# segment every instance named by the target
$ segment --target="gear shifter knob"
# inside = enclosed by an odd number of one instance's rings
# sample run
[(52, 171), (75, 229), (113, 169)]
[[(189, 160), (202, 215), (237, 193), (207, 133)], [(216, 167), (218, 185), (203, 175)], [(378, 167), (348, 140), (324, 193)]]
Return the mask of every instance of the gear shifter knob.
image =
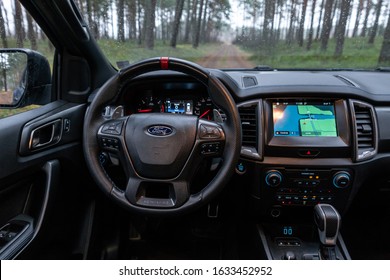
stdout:
[(337, 241), (339, 230), (341, 218), (338, 212), (332, 205), (326, 204), (319, 204), (314, 207), (314, 219), (318, 229), (320, 241), (322, 245), (329, 246), (335, 246)]

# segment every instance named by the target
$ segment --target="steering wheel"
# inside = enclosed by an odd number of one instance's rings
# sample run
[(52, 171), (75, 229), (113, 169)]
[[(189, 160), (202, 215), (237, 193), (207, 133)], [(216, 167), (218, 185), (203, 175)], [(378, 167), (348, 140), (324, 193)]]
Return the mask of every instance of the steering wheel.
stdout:
[[(224, 85), (210, 72), (198, 65), (181, 59), (163, 57), (144, 60), (121, 70), (103, 85), (97, 93), (86, 112), (83, 130), (83, 147), (86, 163), (95, 182), (108, 196), (126, 208), (142, 214), (163, 215), (186, 213), (197, 208), (206, 203), (224, 188), (233, 172), (239, 156), (241, 144), (241, 128), (239, 115), (234, 100)], [(117, 119), (107, 120), (102, 116), (103, 108), (120, 93), (122, 87), (137, 76), (157, 70), (171, 70), (186, 74), (193, 77), (205, 85), (213, 102), (226, 114), (226, 121), (219, 123), (200, 119), (196, 116), (161, 113), (134, 114)], [(190, 190), (191, 181), (197, 168), (205, 157), (218, 157), (222, 159), (219, 169), (213, 179), (200, 191), (192, 194)], [(99, 154), (102, 150), (116, 154), (124, 168), (127, 182), (125, 190), (118, 188), (105, 171), (99, 160)]]

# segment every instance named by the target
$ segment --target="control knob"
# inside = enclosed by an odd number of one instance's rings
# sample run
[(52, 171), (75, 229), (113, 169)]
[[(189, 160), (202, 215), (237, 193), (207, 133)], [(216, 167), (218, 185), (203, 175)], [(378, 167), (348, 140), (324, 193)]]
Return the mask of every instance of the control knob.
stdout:
[(265, 179), (266, 184), (271, 187), (276, 187), (280, 185), (283, 179), (283, 177), (281, 173), (279, 171), (275, 170), (271, 170), (267, 172)]
[(345, 188), (349, 186), (351, 182), (351, 176), (348, 172), (344, 171), (340, 171), (340, 172), (335, 173), (333, 177), (333, 185), (338, 188)]

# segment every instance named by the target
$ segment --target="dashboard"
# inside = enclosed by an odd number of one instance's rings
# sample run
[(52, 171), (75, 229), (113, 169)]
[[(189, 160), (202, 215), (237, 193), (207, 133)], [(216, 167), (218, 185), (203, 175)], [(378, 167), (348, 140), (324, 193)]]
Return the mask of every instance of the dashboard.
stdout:
[[(390, 128), (388, 124), (390, 117), (390, 77), (388, 73), (355, 71), (223, 71), (209, 69), (224, 84), (234, 99), (238, 110), (242, 130), (240, 156), (235, 168), (235, 173), (227, 183), (226, 192), (212, 202), (218, 206), (208, 205), (208, 217), (217, 217), (219, 205), (236, 210), (256, 221), (256, 228), (263, 244), (276, 259), (282, 259), (291, 249), (301, 253), (312, 252), (318, 253), (318, 241), (313, 234), (313, 209), (319, 204), (331, 204), (344, 218), (355, 209), (356, 203), (363, 201), (363, 207), (375, 208), (382, 200), (376, 196), (380, 187), (388, 191), (390, 184)], [(168, 71), (164, 71), (141, 76), (122, 86), (112, 107), (121, 106), (125, 115), (152, 113), (194, 115), (209, 121), (221, 122), (223, 114), (213, 102), (206, 86), (194, 79)], [(214, 178), (223, 155), (211, 152), (210, 156), (198, 159), (203, 162), (190, 181), (188, 187), (191, 194), (197, 194)], [(159, 191), (149, 196), (166, 199), (168, 191), (163, 193)]]
[[(296, 212), (321, 202), (331, 203), (342, 213), (347, 210), (358, 190), (370, 176), (370, 171), (374, 170), (390, 159), (387, 155), (390, 151), (390, 128), (385, 124), (390, 114), (390, 83), (389, 74), (380, 72), (288, 71), (261, 72), (257, 71), (229, 71), (209, 70), (224, 83), (236, 101), (241, 120), (242, 132), (241, 158), (236, 167), (236, 178), (231, 182), (239, 182), (250, 194), (254, 213), (274, 219), (284, 215), (295, 215)], [(178, 75), (174, 72), (166, 71), (162, 73), (152, 73), (135, 79), (121, 89), (115, 104), (123, 106), (123, 114), (165, 113), (195, 115), (201, 118), (212, 121), (224, 121), (224, 113), (214, 105), (205, 86), (196, 80), (184, 75)]]

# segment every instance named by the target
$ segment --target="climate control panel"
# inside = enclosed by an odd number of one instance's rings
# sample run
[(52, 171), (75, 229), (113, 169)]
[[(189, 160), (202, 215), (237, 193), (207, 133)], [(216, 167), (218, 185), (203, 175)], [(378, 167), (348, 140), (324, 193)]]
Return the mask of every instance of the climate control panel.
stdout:
[(271, 168), (264, 171), (263, 175), (264, 183), (263, 193), (269, 198), (273, 197), (273, 204), (284, 206), (312, 206), (321, 203), (326, 203), (335, 204), (338, 199), (349, 193), (349, 189), (352, 183), (353, 176), (351, 170), (343, 169), (295, 169)]

